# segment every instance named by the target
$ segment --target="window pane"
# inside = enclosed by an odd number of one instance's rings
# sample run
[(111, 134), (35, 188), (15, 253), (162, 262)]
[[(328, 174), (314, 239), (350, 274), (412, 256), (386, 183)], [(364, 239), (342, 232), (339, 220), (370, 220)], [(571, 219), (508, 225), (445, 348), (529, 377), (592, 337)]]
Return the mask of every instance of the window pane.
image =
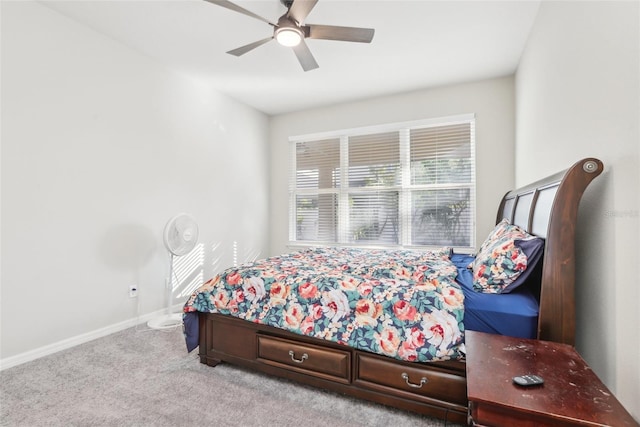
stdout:
[(336, 215), (337, 209), (336, 194), (322, 194), (320, 195), (304, 196), (298, 195), (296, 198), (296, 241), (336, 242), (336, 234), (337, 220)]
[(472, 214), (470, 194), (470, 188), (462, 188), (458, 189), (451, 189), (420, 191), (412, 191), (412, 245), (430, 245), (468, 247), (472, 245)]
[(387, 187), (398, 185), (400, 181), (400, 175), (399, 132), (387, 133), (349, 137), (349, 187), (370, 187), (374, 186)]
[(414, 129), (410, 132), (411, 144), (410, 149), (411, 181), (412, 185), (421, 185), (451, 183), (473, 183), (473, 163), (471, 147), (471, 128), (469, 123), (462, 124)]
[(377, 192), (355, 194), (353, 193), (349, 194), (349, 215), (350, 225), (349, 234), (350, 242), (357, 242), (371, 244), (375, 243), (386, 244), (399, 244), (398, 197), (398, 191), (382, 191)]
[(296, 143), (296, 188), (301, 189), (318, 189), (337, 188), (339, 184), (338, 180), (339, 176), (340, 158), (340, 143), (339, 139), (331, 139), (326, 140), (307, 142), (300, 142)]

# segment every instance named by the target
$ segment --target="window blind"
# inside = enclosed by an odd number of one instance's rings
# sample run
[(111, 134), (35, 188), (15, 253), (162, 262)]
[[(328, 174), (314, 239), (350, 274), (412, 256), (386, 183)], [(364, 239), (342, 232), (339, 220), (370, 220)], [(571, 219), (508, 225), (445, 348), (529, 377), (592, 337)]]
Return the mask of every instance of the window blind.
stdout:
[(475, 187), (474, 161), (472, 153), (471, 123), (459, 123), (455, 124), (414, 129), (410, 131), (410, 160), (412, 191), (411, 196), (412, 226), (411, 243), (418, 245), (444, 245), (470, 247), (474, 244), (472, 240), (475, 208), (472, 212), (472, 191)]
[(292, 169), (290, 187), (290, 237), (292, 244), (339, 244), (377, 246), (450, 246), (470, 248), (474, 246), (475, 206), (475, 120), (471, 114), (460, 117), (387, 125), (292, 138)]
[(337, 217), (338, 211), (337, 207), (340, 170), (340, 138), (323, 140), (298, 142), (296, 146), (295, 201), (295, 241), (325, 242), (337, 242)]

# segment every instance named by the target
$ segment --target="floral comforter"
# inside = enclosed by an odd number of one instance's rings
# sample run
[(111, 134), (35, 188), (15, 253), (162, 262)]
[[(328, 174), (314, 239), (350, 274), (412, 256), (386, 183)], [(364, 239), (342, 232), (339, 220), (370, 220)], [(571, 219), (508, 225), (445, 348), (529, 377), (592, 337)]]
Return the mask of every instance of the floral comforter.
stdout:
[(450, 251), (446, 249), (423, 252), (396, 250), (367, 250), (348, 248), (314, 248), (270, 258), (227, 270), (208, 281), (194, 292), (184, 307), (185, 319), (196, 312), (215, 312), (346, 345), (358, 349), (388, 356), (401, 360), (421, 362), (462, 358), (461, 345), (463, 338), (464, 294), (455, 280), (458, 271), (449, 258)]

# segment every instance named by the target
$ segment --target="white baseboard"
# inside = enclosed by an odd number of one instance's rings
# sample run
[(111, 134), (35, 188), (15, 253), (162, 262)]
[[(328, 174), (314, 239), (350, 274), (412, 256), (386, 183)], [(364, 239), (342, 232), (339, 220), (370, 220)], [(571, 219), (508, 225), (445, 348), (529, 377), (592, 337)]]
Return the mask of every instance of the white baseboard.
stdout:
[(0, 359), (0, 371), (64, 350), (135, 326), (167, 313), (166, 308), (164, 309), (131, 319), (90, 332), (73, 337), (51, 344), (10, 357)]

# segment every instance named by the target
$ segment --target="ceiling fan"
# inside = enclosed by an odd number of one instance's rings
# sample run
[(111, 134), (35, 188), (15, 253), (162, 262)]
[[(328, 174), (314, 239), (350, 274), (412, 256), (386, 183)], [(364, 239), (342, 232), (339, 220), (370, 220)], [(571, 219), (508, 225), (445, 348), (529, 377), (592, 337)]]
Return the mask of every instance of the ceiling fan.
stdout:
[(304, 71), (308, 71), (319, 67), (304, 39), (304, 38), (370, 43), (374, 35), (374, 29), (325, 25), (304, 24), (304, 21), (319, 0), (279, 0), (287, 8), (287, 12), (280, 17), (276, 24), (227, 0), (204, 0), (262, 21), (273, 27), (273, 35), (269, 37), (226, 52), (235, 56), (240, 56), (274, 39), (282, 45), (292, 47), (294, 52)]

